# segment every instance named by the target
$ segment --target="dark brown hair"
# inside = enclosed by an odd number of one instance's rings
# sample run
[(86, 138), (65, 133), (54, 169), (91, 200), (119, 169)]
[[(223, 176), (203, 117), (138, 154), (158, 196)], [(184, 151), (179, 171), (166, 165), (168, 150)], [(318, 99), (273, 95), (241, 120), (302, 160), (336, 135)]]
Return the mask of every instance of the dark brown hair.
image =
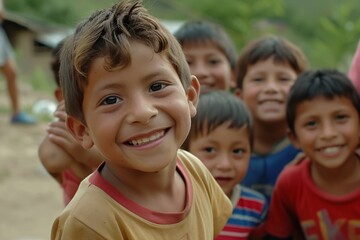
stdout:
[(286, 39), (276, 36), (266, 36), (254, 40), (248, 43), (241, 52), (238, 60), (236, 69), (237, 81), (237, 88), (242, 89), (244, 77), (245, 77), (249, 66), (257, 63), (257, 62), (266, 60), (271, 57), (273, 57), (276, 63), (287, 63), (298, 75), (307, 69), (307, 60), (301, 49)]
[(82, 105), (84, 89), (87, 84), (87, 75), (94, 60), (100, 57), (104, 57), (106, 61), (105, 69), (108, 71), (118, 70), (126, 67), (131, 62), (131, 57), (129, 49), (131, 41), (138, 41), (153, 49), (155, 53), (161, 54), (167, 58), (174, 68), (178, 75), (185, 89), (191, 84), (191, 77), (189, 68), (180, 45), (172, 34), (160, 24), (159, 20), (149, 14), (139, 1), (123, 0), (109, 8), (99, 10), (94, 13), (87, 19), (78, 25), (75, 32), (65, 43), (62, 50), (60, 58), (60, 75), (61, 85), (65, 100), (67, 113), (85, 123), (82, 109)]

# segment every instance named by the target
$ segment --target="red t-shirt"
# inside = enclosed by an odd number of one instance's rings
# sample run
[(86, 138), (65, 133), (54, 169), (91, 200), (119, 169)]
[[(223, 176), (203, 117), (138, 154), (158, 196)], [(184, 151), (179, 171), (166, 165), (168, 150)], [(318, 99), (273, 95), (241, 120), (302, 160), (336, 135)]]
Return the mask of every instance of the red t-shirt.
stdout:
[(63, 171), (62, 182), (62, 183), (64, 202), (65, 206), (68, 204), (75, 194), (78, 188), (81, 181), (81, 179), (74, 174), (70, 169)]
[(312, 180), (310, 172), (310, 160), (306, 159), (298, 164), (286, 167), (280, 175), (274, 190), (268, 217), (265, 224), (265, 228), (268, 233), (274, 236), (281, 237), (287, 237), (298, 230), (302, 229), (302, 233), (306, 239), (329, 240), (351, 240), (360, 239), (360, 188), (352, 193), (342, 196), (333, 196), (322, 191), (316, 186)]

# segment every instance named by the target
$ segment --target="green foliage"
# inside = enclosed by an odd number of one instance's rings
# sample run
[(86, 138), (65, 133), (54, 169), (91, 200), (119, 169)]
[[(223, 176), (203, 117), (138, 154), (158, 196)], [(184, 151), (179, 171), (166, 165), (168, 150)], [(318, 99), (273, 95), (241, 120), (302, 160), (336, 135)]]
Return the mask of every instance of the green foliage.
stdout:
[[(312, 67), (335, 67), (345, 71), (354, 52), (360, 36), (360, 19), (358, 15), (360, 8), (359, 0), (349, 0), (345, 1), (337, 0), (285, 0), (226, 0), (222, 1), (216, 0), (197, 1), (189, 0), (142, 0), (150, 12), (159, 18), (176, 20), (207, 19), (222, 24), (233, 39), (239, 51), (250, 40), (264, 34), (277, 34), (285, 37), (301, 47), (308, 57)], [(118, 0), (77, 0), (75, 4), (73, 0), (9, 0), (5, 2), (7, 9), (33, 15), (57, 23), (67, 24), (73, 26), (82, 19), (86, 17), (96, 9), (110, 6)]]
[[(217, 0), (198, 1), (188, 0), (176, 1), (178, 0), (158, 0), (156, 4), (147, 2), (149, 7), (153, 13), (160, 18), (164, 18), (162, 14), (164, 12), (168, 15), (177, 16), (177, 18), (184, 20), (188, 20), (205, 19), (219, 23), (224, 26), (227, 31), (234, 40), (235, 44), (239, 49), (248, 41), (260, 33), (254, 27), (257, 21), (281, 16), (283, 12), (283, 0), (276, 0), (272, 1), (264, 0), (259, 0), (255, 1), (251, 0), (226, 0), (223, 4)], [(161, 11), (160, 6), (167, 10), (165, 11)]]
[[(328, 16), (321, 18), (319, 24), (319, 28), (323, 31), (318, 31), (314, 40), (314, 46), (318, 52), (316, 56), (312, 56), (315, 62), (322, 67), (330, 67), (337, 63), (338, 68), (344, 68), (344, 63), (346, 63), (347, 53), (352, 53), (360, 36), (360, 19), (351, 20), (351, 16), (355, 14), (356, 8), (350, 4), (342, 4), (337, 7), (336, 12), (335, 10)], [(328, 56), (325, 58), (321, 57), (323, 56)]]
[(30, 16), (51, 21), (51, 22), (66, 25), (73, 26), (85, 17), (86, 17), (96, 9), (103, 8), (109, 6), (115, 2), (115, 0), (79, 0), (75, 1), (71, 0), (10, 0), (4, 2), (6, 9), (24, 14)]

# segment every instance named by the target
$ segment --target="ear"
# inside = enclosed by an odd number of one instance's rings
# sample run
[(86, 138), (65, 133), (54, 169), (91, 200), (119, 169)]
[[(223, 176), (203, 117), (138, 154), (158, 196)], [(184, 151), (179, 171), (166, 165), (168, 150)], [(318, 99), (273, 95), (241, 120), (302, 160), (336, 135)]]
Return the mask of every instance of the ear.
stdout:
[(191, 77), (191, 85), (188, 87), (187, 92), (188, 102), (190, 110), (191, 116), (192, 117), (194, 117), (196, 114), (196, 109), (198, 102), (200, 91), (200, 84), (197, 78), (193, 75)]
[(288, 129), (287, 132), (288, 139), (289, 139), (293, 146), (294, 146), (299, 149), (301, 149), (301, 147), (297, 137), (295, 134), (296, 133), (294, 133)]
[(55, 97), (57, 100), (59, 102), (63, 100), (63, 97), (62, 92), (60, 88), (56, 88), (54, 92)]
[(88, 149), (90, 149), (94, 144), (86, 126), (82, 122), (77, 119), (73, 117), (68, 115), (66, 121), (66, 125), (67, 127), (70, 132), (83, 148)]

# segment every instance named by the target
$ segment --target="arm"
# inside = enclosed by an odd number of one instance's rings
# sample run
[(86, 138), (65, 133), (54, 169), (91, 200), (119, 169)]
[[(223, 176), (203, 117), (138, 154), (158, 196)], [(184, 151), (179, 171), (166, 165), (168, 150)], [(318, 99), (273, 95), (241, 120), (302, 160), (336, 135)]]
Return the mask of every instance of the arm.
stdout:
[(68, 167), (72, 169), (75, 173), (75, 174), (81, 178), (85, 177), (91, 172), (100, 164), (101, 160), (100, 156), (95, 149), (88, 150), (83, 148), (73, 137), (69, 132), (66, 127), (64, 121), (57, 121), (59, 122), (54, 122), (49, 125), (48, 134), (49, 132), (48, 139), (52, 144), (57, 146), (56, 150), (54, 146), (52, 149), (54, 155), (55, 153), (59, 158), (63, 158), (62, 162), (68, 162)]
[(41, 162), (50, 175), (56, 179), (61, 185), (62, 182), (62, 174), (64, 170), (68, 168), (71, 164), (73, 160), (72, 159), (61, 147), (51, 141), (48, 134), (47, 133), (45, 137), (43, 140), (40, 144), (38, 150), (38, 155)]
[(50, 123), (47, 132), (48, 132), (44, 139), (39, 146), (38, 153), (39, 158), (45, 168), (61, 185), (62, 181), (62, 174), (65, 169), (70, 169), (81, 179), (85, 177), (95, 169), (101, 161), (100, 156), (94, 149), (90, 151), (83, 149), (81, 145), (79, 145), (66, 128), (65, 123), (66, 114), (64, 111), (64, 104), (60, 103), (57, 110), (54, 114), (58, 119), (58, 121)]
[(61, 148), (64, 153), (63, 156), (69, 158), (72, 164), (72, 169), (80, 178), (84, 178), (98, 166), (102, 162), (101, 157), (96, 150), (97, 149), (92, 148), (91, 150), (84, 149), (76, 140), (67, 129), (65, 122), (67, 115), (65, 111), (65, 106), (63, 101), (59, 103), (58, 108), (54, 114), (59, 120), (50, 124), (48, 131), (51, 142), (55, 144)]

